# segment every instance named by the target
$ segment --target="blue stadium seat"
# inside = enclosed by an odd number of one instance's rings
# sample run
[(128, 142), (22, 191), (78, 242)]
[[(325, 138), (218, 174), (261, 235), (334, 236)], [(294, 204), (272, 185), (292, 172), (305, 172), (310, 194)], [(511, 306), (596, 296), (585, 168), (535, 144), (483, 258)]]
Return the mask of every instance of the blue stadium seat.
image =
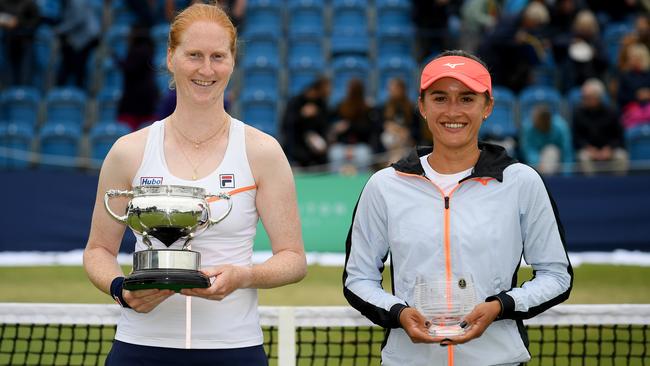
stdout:
[(259, 65), (255, 66), (243, 67), (243, 88), (253, 93), (257, 91), (261, 91), (265, 93), (277, 94), (280, 90), (279, 77), (279, 68), (272, 65)]
[(90, 153), (90, 157), (93, 161), (91, 163), (91, 167), (95, 168), (99, 168), (102, 162), (113, 145), (118, 138), (131, 132), (131, 130), (127, 125), (113, 121), (104, 121), (93, 126), (89, 133)]
[(323, 70), (321, 65), (306, 62), (295, 65), (289, 65), (288, 72), (288, 92), (290, 97), (298, 94), (318, 78), (322, 75)]
[(538, 104), (547, 104), (553, 113), (562, 113), (562, 98), (560, 93), (557, 89), (547, 86), (542, 86), (537, 85), (533, 86), (528, 86), (521, 91), (519, 95), (519, 101), (520, 114), (522, 117), (531, 115), (533, 107)]
[(351, 31), (359, 33), (367, 33), (369, 29), (368, 24), (368, 18), (366, 10), (369, 6), (367, 0), (334, 0), (332, 4), (332, 11), (334, 15), (332, 18), (332, 34), (345, 33)]
[(350, 28), (335, 31), (330, 38), (330, 52), (332, 57), (349, 56), (369, 56), (370, 52), (369, 46), (370, 40), (367, 32), (357, 30)]
[(62, 14), (62, 1), (42, 0), (37, 0), (36, 2), (38, 6), (39, 10), (39, 15), (44, 18), (53, 22), (60, 21)]
[(413, 101), (417, 96), (417, 89), (415, 85), (416, 76), (415, 75), (417, 68), (415, 60), (411, 57), (407, 56), (403, 56), (399, 57), (395, 56), (388, 58), (380, 58), (378, 65), (379, 84), (377, 90), (377, 100), (379, 104), (383, 104), (388, 99), (388, 84), (391, 79), (396, 78), (402, 79), (406, 84), (406, 90), (410, 93), (410, 97)]
[(479, 133), (480, 139), (492, 139), (501, 140), (509, 137), (516, 138), (518, 131), (515, 115), (517, 100), (513, 92), (508, 88), (500, 86), (493, 86), (494, 107), (492, 113), (482, 125)]
[(156, 55), (166, 54), (168, 43), (168, 36), (170, 28), (170, 23), (161, 23), (160, 24), (154, 25), (151, 29), (150, 33), (155, 46), (155, 51), (154, 51)]
[(162, 96), (169, 92), (170, 84), (172, 77), (167, 68), (166, 58), (164, 57), (154, 60), (156, 67), (157, 72), (156, 73), (156, 83), (158, 87), (160, 95)]
[(279, 41), (277, 37), (271, 34), (257, 34), (248, 37), (244, 42), (244, 48), (242, 56), (242, 67), (247, 68), (252, 66), (265, 67), (270, 66), (278, 68), (281, 62)]
[(303, 35), (301, 36), (294, 36), (290, 38), (288, 46), (288, 53), (287, 58), (289, 67), (297, 67), (301, 65), (315, 65), (325, 68), (325, 63), (322, 37)]
[(332, 63), (333, 78), (332, 93), (330, 100), (330, 105), (335, 106), (339, 104), (346, 94), (348, 83), (350, 80), (355, 78), (364, 81), (366, 90), (367, 92), (369, 89), (369, 82), (370, 70), (368, 58), (363, 57), (358, 57), (348, 56), (335, 59)]
[(412, 30), (411, 9), (411, 5), (409, 0), (376, 0), (377, 18), (377, 24), (386, 32), (400, 32), (404, 30)]
[(650, 120), (648, 123), (635, 126), (626, 130), (625, 133), (626, 145), (629, 155), (630, 161), (650, 161)]
[(378, 30), (377, 35), (377, 56), (379, 59), (397, 56), (404, 56), (413, 55), (414, 45), (414, 36), (412, 28), (402, 28), (394, 30), (391, 30), (383, 28)]
[(103, 76), (102, 89), (113, 89), (122, 90), (123, 86), (123, 73), (122, 71), (112, 58), (108, 57), (103, 60), (102, 66), (102, 70)]
[(248, 0), (246, 12), (246, 26), (241, 38), (246, 39), (255, 35), (262, 35), (266, 34), (278, 38), (283, 34), (283, 17), (282, 10), (285, 3), (281, 0)]
[(76, 168), (79, 154), (79, 147), (82, 134), (81, 128), (78, 124), (69, 122), (54, 122), (50, 121), (44, 125), (39, 134), (41, 158), (39, 167), (47, 169), (64, 169), (64, 170)]
[(127, 54), (128, 48), (128, 43), (130, 31), (130, 25), (122, 23), (117, 23), (110, 26), (108, 30), (106, 35), (107, 39), (108, 48), (110, 52), (117, 56), (118, 59), (125, 59)]
[(0, 119), (10, 122), (17, 122), (26, 123), (34, 127), (38, 122), (40, 100), (41, 102), (41, 96), (37, 89), (30, 87), (11, 87), (3, 91), (0, 95)]
[(113, 24), (124, 26), (130, 26), (135, 22), (136, 18), (129, 8), (126, 4), (126, 2), (131, 0), (112, 0), (111, 2), (113, 17)]
[(51, 61), (57, 58), (54, 56), (56, 40), (56, 36), (50, 26), (46, 25), (40, 25), (36, 30), (33, 44), (34, 60), (33, 64), (34, 68), (31, 72), (32, 80), (31, 84), (35, 86), (40, 90), (44, 90), (48, 87), (46, 74), (51, 70), (55, 70), (55, 63)]
[(101, 90), (96, 99), (97, 104), (97, 108), (96, 121), (102, 123), (108, 121), (113, 121), (117, 119), (119, 102), (121, 98), (122, 94), (121, 89), (114, 89), (106, 88)]
[(46, 121), (64, 121), (76, 124), (80, 126), (84, 123), (87, 98), (84, 91), (75, 87), (60, 87), (51, 89), (46, 96)]
[(619, 23), (610, 23), (606, 24), (602, 32), (602, 38), (606, 49), (607, 57), (612, 68), (616, 67), (618, 60), (618, 55), (622, 38), (627, 34), (633, 31), (633, 25), (626, 22)]
[(8, 123), (0, 123), (0, 148), (3, 148), (0, 154), (0, 169), (24, 169), (30, 167), (31, 149), (31, 145), (34, 138), (34, 125), (23, 122), (10, 122)]
[(289, 36), (300, 36), (305, 35), (310, 36), (323, 37), (325, 32), (324, 11), (324, 5), (323, 0), (289, 0), (288, 6), (289, 12), (288, 32)]
[(278, 104), (278, 100), (274, 93), (267, 93), (260, 90), (251, 92), (247, 89), (243, 94), (241, 102), (242, 118), (245, 123), (273, 136), (277, 136)]

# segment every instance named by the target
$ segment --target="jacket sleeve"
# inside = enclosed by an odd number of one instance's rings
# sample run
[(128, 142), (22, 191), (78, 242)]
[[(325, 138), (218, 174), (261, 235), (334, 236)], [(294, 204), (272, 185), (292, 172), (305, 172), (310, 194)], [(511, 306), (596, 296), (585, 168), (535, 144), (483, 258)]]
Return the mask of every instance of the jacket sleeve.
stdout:
[(346, 244), (346, 261), (343, 276), (344, 295), (351, 306), (356, 309), (374, 323), (385, 328), (396, 328), (400, 326), (399, 317), (401, 310), (407, 306), (404, 301), (386, 292), (382, 287), (382, 271), (390, 250), (387, 235), (387, 216), (386, 204), (382, 198), (376, 174), (370, 180), (363, 191), (354, 212)]
[(572, 287), (573, 277), (573, 271), (568, 257), (564, 235), (564, 230), (560, 221), (556, 205), (546, 188), (540, 176), (533, 169), (527, 168), (519, 188), (520, 216), (520, 224), (523, 241), (523, 255), (526, 262), (533, 267), (533, 278), (522, 285), (488, 298), (488, 300), (497, 299), (501, 302), (503, 310), (499, 318), (512, 319), (528, 319), (568, 299)]

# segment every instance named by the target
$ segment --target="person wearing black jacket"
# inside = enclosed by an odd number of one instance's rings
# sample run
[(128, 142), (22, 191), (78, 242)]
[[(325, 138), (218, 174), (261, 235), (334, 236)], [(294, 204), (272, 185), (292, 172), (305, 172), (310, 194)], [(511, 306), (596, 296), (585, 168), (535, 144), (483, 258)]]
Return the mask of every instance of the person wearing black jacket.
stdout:
[[(573, 111), (573, 134), (574, 144), (581, 170), (586, 174), (592, 175), (597, 169), (597, 165), (602, 165), (603, 169), (614, 171), (621, 174), (626, 172), (628, 165), (628, 155), (623, 146), (623, 129), (618, 119), (616, 112), (603, 101), (605, 94), (605, 85), (598, 79), (593, 78), (586, 80), (581, 89), (582, 97), (581, 104)], [(602, 163), (609, 164), (609, 169)]]

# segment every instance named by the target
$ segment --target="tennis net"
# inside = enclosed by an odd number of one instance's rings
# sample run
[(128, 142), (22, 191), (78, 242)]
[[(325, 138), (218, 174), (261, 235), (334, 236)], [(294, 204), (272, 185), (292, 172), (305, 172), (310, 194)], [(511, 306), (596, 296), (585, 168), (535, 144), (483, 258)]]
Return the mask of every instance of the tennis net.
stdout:
[[(650, 305), (560, 305), (526, 322), (529, 336), (532, 359), (527, 365), (545, 366), (602, 365), (650, 365)], [(110, 349), (120, 311), (118, 305), (71, 304), (0, 303), (0, 365), (103, 365), (106, 355)], [(373, 325), (353, 309), (346, 307), (260, 307), (260, 319), (264, 333), (266, 351), (272, 365), (292, 366), (297, 365), (379, 365), (381, 345), (384, 339), (383, 329)]]

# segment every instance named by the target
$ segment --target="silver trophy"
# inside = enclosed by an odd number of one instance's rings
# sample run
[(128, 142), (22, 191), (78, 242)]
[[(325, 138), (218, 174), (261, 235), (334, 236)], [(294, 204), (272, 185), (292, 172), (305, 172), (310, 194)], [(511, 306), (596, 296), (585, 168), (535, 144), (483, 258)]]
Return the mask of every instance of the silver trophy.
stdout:
[(418, 276), (416, 280), (414, 292), (415, 307), (430, 322), (429, 333), (433, 336), (437, 337), (441, 336), (445, 337), (462, 335), (467, 329), (460, 325), (464, 316), (471, 312), (474, 307), (477, 303), (475, 290), (471, 277), (450, 278), (449, 280), (440, 280), (428, 281)]
[[(184, 288), (205, 288), (210, 286), (209, 278), (199, 271), (201, 262), (199, 252), (190, 250), (189, 246), (192, 239), (210, 226), (218, 223), (227, 217), (233, 207), (229, 194), (207, 194), (203, 188), (177, 185), (135, 186), (132, 191), (110, 190), (105, 193), (104, 204), (109, 214), (118, 221), (127, 225), (135, 232), (142, 235), (142, 241), (149, 248), (133, 253), (133, 270), (124, 282), (124, 288), (128, 290), (151, 289), (171, 289), (177, 292)], [(208, 201), (209, 197), (224, 199), (229, 203), (226, 211), (218, 219), (212, 219)], [(131, 197), (124, 216), (118, 216), (109, 207), (110, 197)], [(167, 249), (154, 249), (150, 237), (156, 238), (165, 245)], [(180, 250), (168, 248), (178, 240), (185, 240)]]

